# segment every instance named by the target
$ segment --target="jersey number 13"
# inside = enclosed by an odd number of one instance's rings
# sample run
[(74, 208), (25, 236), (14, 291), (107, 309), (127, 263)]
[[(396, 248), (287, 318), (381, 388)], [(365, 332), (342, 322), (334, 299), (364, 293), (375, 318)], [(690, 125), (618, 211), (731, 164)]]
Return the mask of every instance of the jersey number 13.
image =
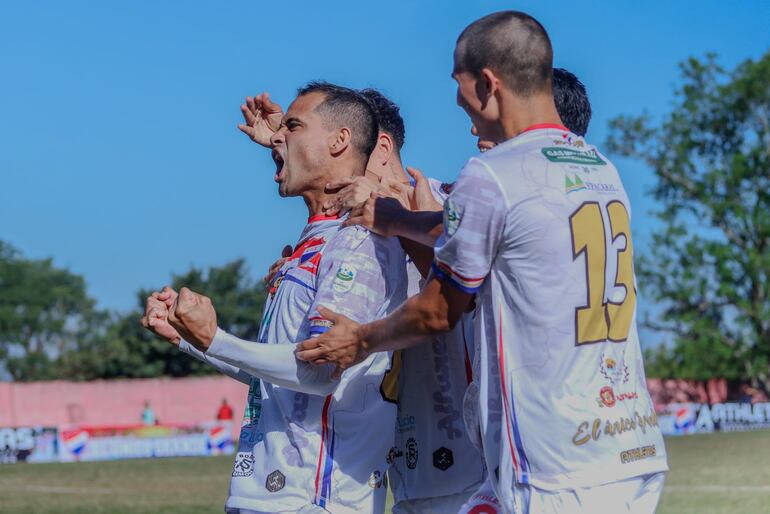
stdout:
[[(622, 235), (626, 244), (609, 257), (607, 250), (607, 239), (602, 209), (598, 202), (584, 202), (570, 217), (573, 259), (584, 258), (587, 296), (585, 305), (575, 308), (575, 323), (576, 345), (595, 343), (604, 341), (621, 342), (626, 340), (631, 327), (636, 301), (636, 293), (633, 268), (633, 254), (628, 211), (621, 201), (612, 201), (605, 206), (611, 233), (611, 244), (615, 243)], [(617, 259), (614, 288), (624, 288), (625, 294), (622, 300), (616, 302), (606, 298), (605, 289), (606, 266), (609, 258)]]

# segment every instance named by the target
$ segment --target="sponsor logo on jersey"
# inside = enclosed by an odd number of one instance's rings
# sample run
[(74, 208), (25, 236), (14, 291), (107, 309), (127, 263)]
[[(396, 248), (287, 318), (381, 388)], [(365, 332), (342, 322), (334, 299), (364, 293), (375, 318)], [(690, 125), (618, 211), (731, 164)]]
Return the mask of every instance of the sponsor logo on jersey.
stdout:
[(415, 429), (415, 417), (410, 415), (406, 415), (404, 416), (400, 416), (397, 418), (398, 432), (401, 433), (412, 431)]
[(333, 289), (337, 292), (342, 293), (349, 292), (352, 288), (354, 279), (356, 275), (357, 271), (355, 267), (346, 264), (342, 264), (338, 270), (332, 285)]
[(268, 475), (266, 479), (265, 486), (268, 491), (272, 493), (279, 491), (285, 487), (285, 475), (278, 470), (275, 470)]
[(606, 183), (593, 182), (580, 177), (579, 173), (574, 173), (571, 179), (569, 174), (565, 174), (565, 194), (569, 195), (574, 192), (587, 190), (601, 194), (614, 194), (618, 192), (617, 185)]
[(566, 163), (588, 165), (605, 165), (607, 164), (598, 154), (594, 149), (584, 151), (578, 150), (573, 150), (569, 148), (551, 147), (545, 147), (540, 150), (549, 161), (559, 163)]
[(612, 387), (608, 386), (603, 386), (600, 390), (597, 402), (600, 407), (614, 407), (616, 403), (631, 399), (637, 399), (638, 395), (635, 391), (629, 392), (624, 392), (616, 394)]
[(462, 436), (462, 431), (457, 428), (456, 424), (462, 425), (462, 418), (460, 413), (455, 407), (451, 393), (452, 387), (452, 382), (448, 346), (442, 341), (435, 341), (432, 343), (434, 370), (438, 383), (439, 391), (434, 391), (433, 395), (434, 405), (434, 412), (444, 414), (438, 421), (437, 426), (438, 429), (445, 432), (448, 439), (452, 440)]
[(389, 464), (393, 464), (397, 458), (399, 458), (403, 456), (404, 455), (403, 451), (399, 450), (398, 448), (394, 446), (389, 449), (386, 461)]
[(658, 421), (657, 414), (653, 411), (646, 415), (634, 412), (632, 417), (622, 417), (615, 419), (606, 419), (602, 425), (602, 419), (598, 418), (594, 419), (593, 422), (585, 421), (578, 426), (572, 440), (573, 444), (577, 446), (583, 445), (591, 441), (597, 441), (603, 436), (614, 437), (630, 431), (640, 431), (645, 434), (649, 428), (658, 428)]
[(254, 465), (254, 456), (252, 452), (238, 452), (235, 457), (232, 477), (247, 477), (253, 475)]
[(600, 357), (599, 369), (602, 376), (606, 378), (611, 384), (615, 385), (628, 382), (629, 378), (629, 371), (628, 367), (621, 358), (617, 359), (613, 357), (602, 354)]
[(657, 453), (655, 445), (649, 445), (620, 452), (620, 459), (623, 464), (629, 463), (648, 458), (655, 457)]
[(382, 487), (384, 480), (384, 475), (378, 470), (374, 470), (371, 474), (368, 481), (369, 488), (376, 489)]
[(447, 235), (451, 237), (457, 230), (459, 226), (461, 217), (456, 210), (451, 199), (447, 199), (444, 205), (444, 225)]
[(584, 148), (586, 145), (582, 138), (573, 138), (571, 134), (567, 133), (563, 133), (560, 139), (556, 139), (552, 140), (554, 145), (558, 146), (562, 146), (567, 145), (579, 148)]
[(441, 447), (433, 452), (433, 466), (441, 470), (445, 471), (451, 467), (454, 463), (453, 458), (453, 452), (449, 449), (445, 447)]
[(569, 175), (565, 175), (565, 193), (568, 194), (586, 189), (586, 187), (579, 175), (575, 174), (574, 176), (574, 180), (570, 179)]
[(409, 438), (406, 442), (405, 448), (406, 452), (406, 462), (407, 468), (413, 470), (416, 468), (418, 460), (418, 447), (415, 438)]

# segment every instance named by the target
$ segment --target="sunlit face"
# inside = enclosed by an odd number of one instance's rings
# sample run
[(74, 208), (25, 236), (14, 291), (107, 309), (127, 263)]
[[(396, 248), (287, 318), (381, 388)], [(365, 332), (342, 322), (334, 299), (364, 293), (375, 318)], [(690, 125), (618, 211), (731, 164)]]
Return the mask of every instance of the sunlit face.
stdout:
[(490, 140), (486, 140), (478, 136), (478, 131), (474, 124), (472, 125), (471, 130), (472, 135), (478, 137), (477, 143), (477, 147), (482, 153), (494, 147), (498, 144)]
[(458, 64), (458, 51), (456, 47), (454, 57), (454, 69), (451, 77), (457, 82), (457, 104), (466, 112), (477, 131), (480, 139), (491, 141), (494, 140), (494, 124), (485, 115), (482, 102), (481, 92), (485, 89), (484, 85), (480, 83), (478, 78), (473, 76), (470, 72), (464, 71), (457, 71), (462, 69)]
[(314, 92), (296, 98), (285, 114), (279, 129), (271, 138), (273, 149), (272, 155), (276, 165), (276, 172), (274, 179), (279, 185), (279, 194), (283, 197), (298, 196), (310, 190), (323, 190), (326, 180), (327, 161), (330, 157), (330, 143), (335, 133), (325, 128), (321, 116), (315, 111), (316, 107), (324, 101), (325, 97), (322, 93)]

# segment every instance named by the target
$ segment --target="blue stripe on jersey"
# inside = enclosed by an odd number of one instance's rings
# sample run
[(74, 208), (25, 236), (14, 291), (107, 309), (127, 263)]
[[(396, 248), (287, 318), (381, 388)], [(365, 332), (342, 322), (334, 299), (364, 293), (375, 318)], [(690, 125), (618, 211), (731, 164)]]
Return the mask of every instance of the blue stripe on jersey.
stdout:
[(311, 326), (309, 330), (310, 337), (311, 336), (315, 336), (320, 335), (328, 331), (331, 328), (328, 326)]
[(483, 281), (478, 287), (469, 287), (463, 284), (457, 279), (447, 272), (441, 269), (435, 262), (431, 264), (431, 268), (434, 275), (440, 280), (451, 284), (462, 291), (470, 294), (474, 294), (480, 290), (483, 284)]
[(309, 289), (315, 293), (316, 289), (297, 278), (291, 275), (287, 274), (284, 278), (284, 280), (288, 280), (288, 281), (296, 283), (305, 287)]
[(301, 264), (308, 260), (320, 252), (316, 251), (312, 251), (314, 252), (307, 252), (301, 255), (300, 260), (300, 264)]

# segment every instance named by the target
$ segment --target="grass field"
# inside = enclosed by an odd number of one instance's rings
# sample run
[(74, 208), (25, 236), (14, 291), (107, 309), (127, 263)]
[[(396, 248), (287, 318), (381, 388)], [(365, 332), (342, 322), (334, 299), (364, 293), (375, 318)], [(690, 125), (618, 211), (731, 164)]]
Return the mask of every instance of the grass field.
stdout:
[[(232, 457), (118, 461), (104, 463), (0, 465), (0, 513), (101, 513), (105, 514), (206, 513), (221, 512), (227, 489)], [(668, 475), (658, 514), (770, 514), (770, 431), (757, 432), (714, 434), (667, 439), (671, 471)]]

